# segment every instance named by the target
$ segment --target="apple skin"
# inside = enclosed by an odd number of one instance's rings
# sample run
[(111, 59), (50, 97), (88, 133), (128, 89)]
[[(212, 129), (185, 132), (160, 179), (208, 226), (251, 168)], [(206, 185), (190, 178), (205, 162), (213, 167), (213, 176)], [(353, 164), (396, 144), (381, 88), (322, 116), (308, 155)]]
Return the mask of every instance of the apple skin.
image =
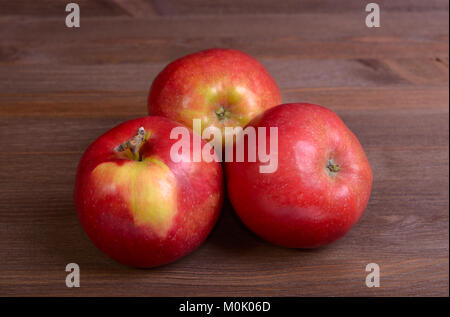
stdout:
[[(216, 162), (172, 162), (169, 149), (176, 140), (170, 140), (171, 129), (180, 125), (166, 118), (154, 116), (135, 119), (122, 123), (99, 137), (85, 152), (79, 164), (76, 179), (74, 197), (78, 216), (85, 231), (96, 246), (102, 251), (117, 261), (130, 266), (148, 268), (172, 262), (194, 250), (205, 240), (217, 221), (223, 200), (223, 178), (221, 165)], [(137, 161), (120, 155), (114, 149), (134, 136), (141, 126), (151, 135), (139, 150), (142, 161)], [(191, 154), (192, 152), (192, 130), (191, 135)]]
[(193, 128), (193, 119), (201, 119), (202, 131), (208, 127), (216, 127), (221, 129), (223, 138), (225, 136), (223, 128), (228, 127), (244, 126), (258, 114), (272, 107), (281, 103), (280, 91), (275, 81), (261, 63), (252, 57), (238, 50), (217, 48), (200, 51), (181, 58), (171, 63), (156, 77), (151, 86), (148, 101), (148, 110), (150, 115), (164, 116)]
[[(277, 245), (294, 248), (314, 248), (326, 245), (345, 235), (359, 219), (365, 210), (370, 196), (373, 178), (370, 165), (362, 147), (357, 139), (336, 114), (321, 106), (303, 103), (280, 105), (270, 109), (251, 121), (248, 126), (259, 127), (266, 127), (266, 136), (269, 141), (269, 127), (278, 127), (278, 169), (273, 173), (259, 174), (260, 162), (226, 162), (227, 193), (235, 210), (245, 225), (259, 236)], [(339, 166), (339, 171), (334, 173), (335, 169), (329, 162)]]

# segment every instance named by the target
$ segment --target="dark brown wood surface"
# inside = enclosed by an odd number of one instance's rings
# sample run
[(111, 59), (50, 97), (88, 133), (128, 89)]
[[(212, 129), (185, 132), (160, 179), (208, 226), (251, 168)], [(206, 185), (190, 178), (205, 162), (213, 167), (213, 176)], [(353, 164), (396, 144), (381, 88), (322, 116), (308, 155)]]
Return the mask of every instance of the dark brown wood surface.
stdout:
[[(381, 9), (381, 28), (365, 27), (365, 1), (293, 1), (244, 0), (236, 1), (175, 1), (157, 0), (75, 1), (81, 6), (81, 28), (65, 28), (65, 1), (12, 1), (0, 0), (0, 174), (0, 295), (45, 295), (209, 296), (386, 296), (449, 295), (449, 88), (449, 64), (448, 1), (377, 1)], [(77, 219), (72, 194), (77, 164), (84, 150), (97, 136), (126, 119), (146, 115), (146, 98), (151, 81), (167, 62), (197, 50), (217, 46), (241, 49), (259, 59), (269, 70), (280, 85), (285, 102), (305, 101), (324, 105), (337, 112), (358, 137), (366, 150), (374, 172), (373, 192), (365, 215), (348, 235), (330, 246), (316, 250), (294, 250), (273, 246), (250, 233), (238, 220), (229, 204), (225, 205), (219, 222), (207, 241), (196, 251), (175, 263), (150, 270), (135, 269), (118, 264), (97, 250), (84, 233)], [(71, 262), (79, 263), (81, 270), (81, 288), (65, 287), (65, 265)], [(379, 264), (381, 271), (381, 287), (368, 289), (365, 284), (365, 265), (372, 262)]]

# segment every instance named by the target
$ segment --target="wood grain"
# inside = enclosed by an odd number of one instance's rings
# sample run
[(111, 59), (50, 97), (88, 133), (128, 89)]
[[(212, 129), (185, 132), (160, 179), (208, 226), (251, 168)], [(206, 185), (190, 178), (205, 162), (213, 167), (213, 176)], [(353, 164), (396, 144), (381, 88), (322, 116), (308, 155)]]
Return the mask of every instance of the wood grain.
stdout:
[[(380, 1), (382, 27), (376, 30), (364, 27), (365, 12), (361, 1), (255, 1), (145, 1), (78, 1), (82, 14), (80, 29), (69, 29), (64, 26), (65, 1), (48, 0), (44, 1), (0, 1), (0, 148), (0, 265), (0, 296), (97, 296), (449, 296), (449, 290), (449, 142), (448, 1)], [(85, 148), (99, 135), (124, 120), (145, 115), (149, 84), (167, 62), (188, 53), (211, 46), (221, 46), (241, 49), (260, 59), (281, 86), (284, 102), (305, 101), (324, 105), (337, 112), (359, 138), (367, 153), (374, 172), (374, 187), (366, 213), (349, 234), (335, 244), (316, 250), (295, 250), (276, 247), (259, 239), (244, 227), (226, 202), (219, 222), (207, 241), (197, 250), (180, 261), (153, 270), (140, 270), (120, 265), (98, 251), (84, 233), (77, 220), (72, 195), (77, 164)], [(70, 289), (65, 286), (65, 265), (72, 261), (81, 266), (81, 288)], [(367, 288), (365, 266), (373, 261), (381, 266), (381, 288)]]

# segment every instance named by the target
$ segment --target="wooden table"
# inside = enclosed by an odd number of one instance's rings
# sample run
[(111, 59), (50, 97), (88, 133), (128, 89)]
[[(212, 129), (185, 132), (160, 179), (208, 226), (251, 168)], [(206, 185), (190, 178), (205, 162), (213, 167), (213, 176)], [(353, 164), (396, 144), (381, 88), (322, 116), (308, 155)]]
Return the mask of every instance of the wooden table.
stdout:
[[(65, 1), (2, 1), (0, 5), (0, 147), (0, 264), (0, 295), (73, 296), (92, 295), (163, 296), (358, 296), (449, 295), (449, 88), (449, 65), (448, 0), (377, 1), (381, 9), (381, 28), (366, 28), (364, 3), (360, 1), (283, 1), (279, 4), (267, 0), (213, 1), (136, 0), (96, 1), (78, 0), (81, 10), (81, 28), (65, 28)], [(77, 219), (72, 194), (77, 164), (84, 150), (98, 135), (127, 119), (146, 115), (146, 99), (150, 82), (168, 62), (193, 51), (216, 46), (241, 49), (259, 59), (269, 70), (280, 85), (285, 102), (306, 101), (327, 106), (338, 113), (359, 138), (367, 153), (374, 172), (374, 187), (368, 208), (362, 219), (346, 237), (327, 247), (312, 251), (285, 249), (268, 244), (250, 233), (239, 221), (227, 202), (218, 224), (206, 242), (198, 250), (175, 263), (151, 270), (136, 269), (120, 265), (98, 251), (84, 233)], [(372, 262), (380, 264), (382, 285), (378, 288), (365, 287), (365, 265)], [(81, 267), (81, 288), (67, 288), (65, 266), (73, 261)]]

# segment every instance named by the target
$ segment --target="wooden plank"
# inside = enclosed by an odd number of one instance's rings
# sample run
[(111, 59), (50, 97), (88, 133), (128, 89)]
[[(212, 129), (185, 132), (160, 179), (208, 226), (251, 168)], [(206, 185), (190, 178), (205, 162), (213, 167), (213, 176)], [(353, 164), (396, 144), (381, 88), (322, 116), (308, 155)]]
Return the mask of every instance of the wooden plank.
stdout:
[(152, 5), (151, 1), (145, 0), (113, 0), (111, 1), (130, 15), (130, 16), (137, 17), (146, 17), (151, 16), (156, 14), (156, 13)]
[[(296, 0), (286, 0), (273, 2), (273, 0), (242, 0), (238, 1), (220, 0), (213, 1), (203, 0), (153, 0), (154, 7), (159, 14), (172, 16), (189, 15), (215, 15), (238, 14), (278, 14), (282, 13), (286, 14), (305, 13), (335, 13), (339, 14), (351, 12), (356, 12), (365, 13), (365, 7), (366, 3), (359, 0), (321, 0), (320, 2), (313, 0), (300, 1)], [(395, 1), (385, 0), (376, 1), (382, 13), (399, 11), (406, 12), (421, 12), (433, 10), (437, 10), (448, 11), (449, 6), (448, 1), (442, 0), (433, 0), (424, 2), (419, 0), (397, 0)]]
[[(371, 87), (391, 85), (409, 86), (416, 83), (433, 86), (448, 86), (448, 68), (444, 68), (433, 59), (409, 60), (387, 60), (383, 61), (371, 60), (330, 60), (302, 59), (289, 61), (283, 60), (261, 60), (282, 89), (322, 87)], [(0, 93), (31, 93), (44, 92), (48, 93), (76, 91), (84, 92), (107, 91), (115, 91), (124, 92), (148, 90), (152, 81), (164, 67), (165, 63), (148, 63), (146, 64), (95, 65), (60, 66), (52, 68), (46, 65), (12, 66), (3, 66), (0, 75)]]
[[(142, 91), (118, 92), (101, 91), (93, 92), (43, 93), (6, 93), (0, 94), (0, 117), (6, 118), (11, 117), (65, 117), (74, 118), (115, 117), (119, 118), (143, 116), (147, 114), (146, 102), (147, 103), (148, 90)], [(363, 89), (353, 87), (305, 88), (282, 89), (283, 102), (287, 103), (298, 102), (306, 102), (318, 104), (328, 107), (337, 112), (344, 110), (358, 111), (363, 110), (374, 110), (383, 111), (391, 109), (448, 109), (449, 90), (445, 87), (429, 87), (421, 86), (392, 88), (388, 86), (380, 87), (367, 87)]]
[[(141, 39), (151, 40), (155, 39), (164, 41), (177, 39), (183, 43), (204, 38), (211, 38), (231, 40), (235, 38), (246, 38), (252, 41), (259, 38), (267, 41), (294, 38), (311, 41), (339, 41), (351, 38), (359, 38), (376, 43), (379, 37), (405, 40), (428, 41), (448, 38), (448, 12), (442, 11), (433, 11), (429, 12), (386, 12), (383, 17), (383, 26), (379, 28), (367, 28), (365, 24), (364, 15), (356, 13), (332, 14), (323, 13), (317, 14), (308, 13), (302, 14), (256, 15), (199, 16), (194, 18), (190, 16), (173, 17), (158, 17), (138, 18), (122, 17), (84, 18), (82, 27), (74, 29), (65, 27), (61, 18), (49, 18), (45, 19), (33, 18), (15, 19), (8, 16), (0, 16), (0, 34), (2, 41), (27, 41), (31, 44), (37, 43), (80, 42), (88, 43), (94, 40), (102, 40), (111, 41), (119, 38), (125, 42), (130, 40)], [(159, 50), (156, 45), (154, 49)]]
[[(317, 15), (305, 14), (292, 16), (244, 17), (235, 16), (221, 17), (221, 23), (215, 23), (212, 17), (169, 19), (165, 18), (133, 19), (88, 19), (78, 31), (61, 27), (58, 20), (37, 20), (26, 23), (3, 20), (0, 34), (3, 39), (0, 49), (0, 65), (4, 66), (0, 75), (0, 92), (19, 92), (86, 90), (143, 90), (169, 60), (209, 45), (214, 46), (225, 46), (244, 49), (263, 61), (283, 88), (302, 87), (323, 87), (357, 85), (363, 86), (412, 83), (433, 85), (448, 83), (448, 62), (445, 57), (448, 51), (448, 32), (443, 26), (448, 25), (447, 14), (435, 12), (417, 16), (422, 22), (420, 27), (410, 22), (415, 16), (398, 13), (388, 14), (388, 24), (379, 30), (370, 30), (359, 25), (360, 21), (353, 15), (323, 15), (319, 19)], [(337, 26), (329, 31), (328, 23), (317, 23), (328, 18)], [(279, 27), (263, 30), (271, 23)], [(307, 28), (312, 32), (291, 32)], [(223, 28), (222, 24), (230, 24), (233, 29)], [(238, 28), (245, 29), (246, 33), (238, 32)], [(423, 32), (424, 25), (429, 32)], [(215, 35), (212, 42), (210, 33)], [(191, 30), (187, 36), (185, 29)]]
[[(60, 17), (63, 24), (65, 17), (68, 13), (65, 12), (65, 7), (71, 1), (57, 0), (42, 0), (38, 1), (20, 0), (11, 1), (7, 0), (0, 0), (0, 14), (3, 16), (32, 16), (41, 18), (46, 17)], [(125, 11), (111, 1), (95, 0), (77, 0), (75, 3), (79, 4), (81, 16), (112, 16), (127, 15), (126, 11)]]
[(87, 65), (110, 64), (126, 64), (165, 63), (190, 53), (211, 47), (227, 47), (241, 50), (259, 59), (276, 59), (280, 60), (309, 59), (410, 59), (415, 58), (443, 60), (448, 53), (448, 37), (429, 41), (403, 40), (388, 36), (368, 39), (368, 37), (355, 37), (334, 41), (321, 41), (305, 40), (294, 36), (290, 37), (279, 37), (270, 39), (257, 37), (251, 41), (243, 37), (200, 37), (191, 36), (177, 39), (149, 38), (141, 38), (113, 39), (105, 40), (100, 38), (92, 43), (87, 43), (82, 40), (76, 40), (62, 43), (56, 40), (36, 42), (11, 40), (0, 43), (0, 65), (40, 64), (53, 65)]
[[(358, 12), (365, 15), (365, 4), (358, 0), (323, 0), (319, 3), (314, 0), (306, 0), (302, 1), (292, 0), (275, 1), (271, 0), (218, 0), (212, 1), (204, 0), (109, 0), (77, 0), (83, 15), (92, 16), (111, 16), (127, 14), (133, 16), (138, 16), (146, 12), (151, 12), (165, 16), (182, 16), (248, 14), (287, 14), (310, 13), (330, 13), (341, 14), (351, 12)], [(51, 17), (61, 16), (64, 12), (65, 5), (69, 2), (61, 0), (46, 0), (36, 1), (18, 0), (12, 1), (0, 0), (1, 15), (15, 15), (28, 16)], [(398, 0), (394, 1), (384, 0), (378, 0), (382, 12), (415, 12), (438, 11), (448, 11), (449, 5), (447, 0), (429, 0), (425, 2), (418, 0)]]

